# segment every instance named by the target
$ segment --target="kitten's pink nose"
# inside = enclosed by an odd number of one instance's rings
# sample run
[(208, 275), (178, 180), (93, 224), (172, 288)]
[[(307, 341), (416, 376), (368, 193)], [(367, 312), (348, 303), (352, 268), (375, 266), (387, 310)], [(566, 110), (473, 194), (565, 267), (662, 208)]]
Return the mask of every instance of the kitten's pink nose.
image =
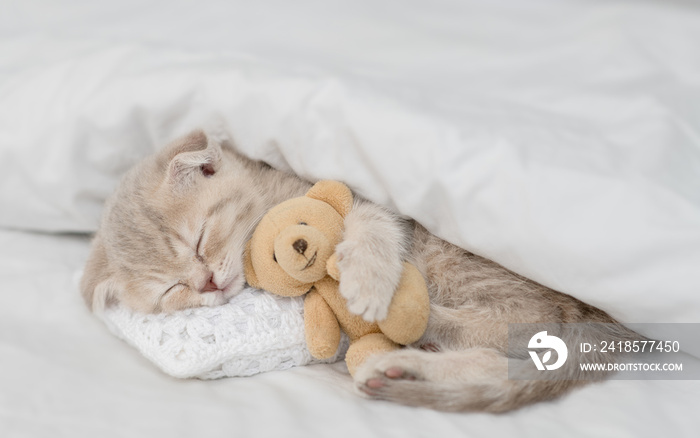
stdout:
[(220, 290), (219, 286), (214, 282), (214, 274), (212, 273), (204, 287), (200, 290), (201, 293), (212, 292)]

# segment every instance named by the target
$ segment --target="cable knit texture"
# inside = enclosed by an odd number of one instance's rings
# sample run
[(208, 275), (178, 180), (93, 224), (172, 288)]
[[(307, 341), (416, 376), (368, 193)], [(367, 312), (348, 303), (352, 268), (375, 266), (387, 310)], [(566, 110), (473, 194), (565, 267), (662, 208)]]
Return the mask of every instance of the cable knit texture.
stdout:
[(318, 360), (312, 357), (307, 348), (304, 335), (303, 306), (303, 297), (290, 298), (274, 296), (266, 292), (248, 288), (223, 306), (189, 309), (171, 314), (137, 314), (122, 306), (114, 306), (105, 311), (103, 319), (110, 331), (134, 347), (167, 374), (180, 378), (212, 379), (237, 376), (248, 376), (263, 372), (286, 369), (307, 364), (335, 362), (343, 357), (347, 344), (345, 338), (335, 356), (326, 360)]

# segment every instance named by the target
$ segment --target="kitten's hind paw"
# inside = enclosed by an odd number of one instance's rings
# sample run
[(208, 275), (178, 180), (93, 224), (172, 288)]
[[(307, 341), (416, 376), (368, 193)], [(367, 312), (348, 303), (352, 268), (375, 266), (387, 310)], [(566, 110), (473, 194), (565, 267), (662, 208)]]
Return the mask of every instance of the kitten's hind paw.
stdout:
[(405, 349), (389, 353), (371, 356), (357, 371), (354, 377), (355, 387), (359, 392), (372, 398), (384, 398), (383, 394), (392, 391), (394, 387), (403, 386), (405, 382), (412, 382), (425, 380), (421, 369), (421, 351)]

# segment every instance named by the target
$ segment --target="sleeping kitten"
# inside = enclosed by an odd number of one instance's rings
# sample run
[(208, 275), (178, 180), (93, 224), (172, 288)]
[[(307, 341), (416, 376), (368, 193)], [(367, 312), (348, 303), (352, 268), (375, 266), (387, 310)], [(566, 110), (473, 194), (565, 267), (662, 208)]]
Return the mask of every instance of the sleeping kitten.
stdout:
[[(140, 312), (167, 312), (197, 306), (222, 304), (242, 290), (244, 283), (242, 261), (244, 246), (262, 215), (273, 206), (287, 199), (304, 194), (312, 184), (263, 164), (246, 159), (228, 146), (209, 140), (201, 130), (171, 144), (159, 153), (144, 160), (128, 172), (106, 204), (100, 229), (95, 236), (81, 286), (83, 295), (93, 311), (99, 311), (108, 303), (118, 301)], [(348, 300), (349, 309), (369, 320), (383, 319), (403, 268), (401, 261), (404, 254), (403, 232), (394, 216), (371, 204), (359, 202), (346, 222), (348, 237), (336, 249), (345, 256), (340, 268), (347, 280), (340, 290)]]
[[(508, 380), (507, 366), (508, 323), (523, 322), (571, 323), (576, 322), (615, 322), (607, 313), (515, 274), (498, 265), (437, 238), (415, 222), (405, 220), (372, 203), (359, 200), (345, 220), (344, 240), (337, 247), (341, 275), (340, 292), (348, 301), (349, 310), (370, 321), (383, 320), (401, 274), (403, 259), (414, 263), (427, 279), (431, 301), (431, 316), (426, 334), (414, 347), (371, 357), (355, 374), (356, 389), (369, 397), (449, 411), (479, 411), (502, 412), (531, 403), (556, 397), (585, 382), (578, 380), (553, 381)], [(105, 306), (118, 301), (140, 312), (169, 312), (190, 307), (220, 305), (241, 291), (244, 285), (242, 258), (244, 247), (259, 219), (271, 207), (287, 199), (305, 194), (311, 183), (242, 156), (230, 145), (210, 139), (200, 130), (172, 143), (136, 166), (127, 174), (107, 203), (99, 231), (95, 236), (80, 290), (92, 311), (101, 312)], [(619, 340), (636, 336), (632, 332), (614, 333)]]

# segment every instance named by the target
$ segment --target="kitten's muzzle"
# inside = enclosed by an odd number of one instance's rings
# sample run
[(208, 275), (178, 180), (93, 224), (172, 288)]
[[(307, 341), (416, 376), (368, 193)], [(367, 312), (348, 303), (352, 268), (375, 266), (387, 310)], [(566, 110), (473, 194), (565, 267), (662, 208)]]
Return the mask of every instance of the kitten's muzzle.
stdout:
[(212, 272), (209, 276), (207, 281), (204, 285), (203, 287), (199, 288), (199, 292), (202, 293), (212, 292), (219, 291), (223, 289), (214, 281), (214, 273)]
[(208, 275), (205, 275), (206, 281), (202, 281), (201, 285), (196, 289), (200, 292), (198, 293), (217, 292), (222, 290), (226, 287), (218, 284), (214, 281), (214, 273), (210, 271)]

